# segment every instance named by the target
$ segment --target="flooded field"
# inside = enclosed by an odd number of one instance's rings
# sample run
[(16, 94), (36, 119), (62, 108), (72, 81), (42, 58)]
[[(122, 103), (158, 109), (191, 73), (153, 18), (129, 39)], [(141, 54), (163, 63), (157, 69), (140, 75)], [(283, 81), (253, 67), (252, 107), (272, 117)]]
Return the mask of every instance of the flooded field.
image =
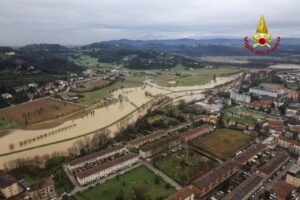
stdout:
[(276, 65), (272, 65), (268, 68), (277, 69), (300, 69), (300, 65), (292, 64), (274, 64)]
[[(102, 128), (108, 126), (111, 133), (111, 138), (121, 128), (116, 124), (112, 124), (116, 121), (132, 112), (138, 107), (150, 101), (154, 95), (163, 94), (167, 94), (172, 98), (179, 97), (180, 95), (187, 100), (191, 100), (195, 98), (199, 99), (203, 97), (200, 91), (218, 86), (235, 79), (239, 77), (239, 75), (235, 75), (228, 77), (224, 77), (218, 78), (210, 83), (202, 86), (179, 87), (163, 88), (152, 84), (135, 88), (119, 89), (112, 94), (117, 98), (123, 99), (114, 104), (104, 107), (96, 109), (82, 117), (77, 119), (68, 121), (61, 125), (51, 129), (35, 130), (14, 130), (9, 134), (2, 136), (0, 142), (0, 154), (10, 153), (11, 152), (35, 147), (51, 143), (56, 143), (51, 145), (16, 153), (1, 157), (0, 162), (0, 169), (4, 167), (4, 164), (11, 160), (23, 158), (33, 157), (37, 155), (41, 156), (47, 154), (52, 154), (56, 152), (62, 152), (66, 153), (69, 148), (72, 147), (76, 139), (62, 142), (59, 141), (83, 135), (85, 134)], [(126, 118), (125, 125), (133, 122), (140, 117), (144, 115), (147, 109), (133, 113), (129, 119)]]

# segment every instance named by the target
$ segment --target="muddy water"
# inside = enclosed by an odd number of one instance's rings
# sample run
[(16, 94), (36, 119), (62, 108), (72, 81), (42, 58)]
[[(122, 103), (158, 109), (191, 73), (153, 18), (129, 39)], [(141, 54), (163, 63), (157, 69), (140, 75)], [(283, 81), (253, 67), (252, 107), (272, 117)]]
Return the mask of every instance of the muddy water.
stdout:
[[(138, 106), (140, 106), (152, 99), (151, 95), (171, 93), (169, 90), (176, 91), (176, 94), (169, 94), (170, 97), (177, 97), (180, 95), (185, 95), (182, 98), (186, 100), (199, 99), (204, 96), (198, 92), (186, 92), (182, 90), (198, 90), (212, 88), (218, 85), (223, 84), (238, 77), (237, 75), (229, 77), (224, 77), (218, 78), (214, 81), (208, 84), (200, 86), (182, 87), (177, 87), (165, 88), (161, 88), (158, 86), (151, 85), (134, 88), (120, 89), (113, 93), (117, 98), (120, 94), (124, 97), (123, 101), (103, 108), (95, 109), (94, 114), (89, 114), (85, 117), (70, 121), (68, 121), (57, 127), (49, 129), (37, 130), (14, 130), (9, 134), (0, 138), (0, 154), (6, 153), (11, 151), (10, 144), (14, 145), (14, 151), (41, 145), (81, 135), (104, 127), (110, 124), (134, 110)], [(7, 162), (15, 159), (33, 157), (37, 155), (42, 156), (46, 154), (51, 154), (55, 152), (65, 152), (74, 145), (75, 140), (65, 142), (51, 145), (6, 156), (0, 157), (0, 169), (2, 169)], [(130, 118), (128, 123), (132, 123), (139, 117), (145, 114), (145, 111), (136, 113)], [(116, 124), (110, 128), (112, 137), (116, 133), (119, 128)], [(20, 142), (24, 142), (26, 139), (27, 141), (26, 145), (20, 146)], [(38, 137), (47, 134), (47, 136), (42, 138)], [(150, 95), (145, 95), (146, 91)], [(32, 139), (29, 144), (28, 139)]]

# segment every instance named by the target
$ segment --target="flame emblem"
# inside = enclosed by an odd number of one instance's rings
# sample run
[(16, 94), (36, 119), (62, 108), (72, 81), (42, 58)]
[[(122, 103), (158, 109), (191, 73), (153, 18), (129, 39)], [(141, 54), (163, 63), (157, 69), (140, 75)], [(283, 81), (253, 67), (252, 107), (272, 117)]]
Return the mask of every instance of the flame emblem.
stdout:
[(266, 46), (270, 48), (271, 46), (271, 45), (267, 43), (272, 40), (272, 36), (268, 33), (268, 30), (263, 14), (260, 18), (259, 23), (256, 30), (256, 34), (252, 36), (252, 40), (256, 43), (252, 45), (254, 48), (258, 46)]

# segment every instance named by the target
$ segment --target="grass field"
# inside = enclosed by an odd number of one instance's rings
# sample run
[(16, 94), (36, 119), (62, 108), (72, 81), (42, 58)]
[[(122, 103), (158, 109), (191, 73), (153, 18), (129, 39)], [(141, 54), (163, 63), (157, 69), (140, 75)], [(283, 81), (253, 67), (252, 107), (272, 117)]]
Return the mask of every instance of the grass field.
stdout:
[(16, 123), (13, 121), (4, 116), (0, 116), (0, 130), (3, 130), (16, 128), (18, 127), (17, 123)]
[[(159, 71), (159, 75), (156, 76), (151, 78), (153, 82), (157, 83), (158, 85), (165, 86), (187, 86), (202, 85), (207, 83), (213, 80), (214, 76), (227, 76), (241, 71), (241, 69), (230, 68), (226, 68), (206, 69), (203, 68), (190, 70), (185, 67), (181, 65), (177, 65), (176, 67), (169, 71), (165, 71), (161, 70)], [(185, 77), (181, 77), (176, 75), (176, 73), (181, 73), (185, 75), (187, 76)], [(170, 81), (174, 81), (177, 83), (175, 84), (170, 84)]]
[(188, 161), (189, 162), (185, 163), (185, 150), (181, 150), (177, 152), (162, 158), (156, 161), (155, 160), (155, 165), (163, 172), (174, 180), (178, 182), (183, 184), (186, 183), (187, 178), (186, 175), (186, 171), (191, 182), (194, 179), (199, 177), (208, 171), (216, 167), (218, 164), (217, 162), (199, 154), (193, 151), (188, 154)]
[(196, 147), (208, 152), (222, 159), (227, 159), (233, 155), (240, 150), (246, 147), (249, 143), (251, 139), (250, 135), (245, 134), (242, 132), (237, 130), (227, 129), (219, 129), (214, 132), (210, 134), (204, 136), (192, 141), (191, 144)]
[(257, 111), (250, 110), (246, 108), (240, 107), (234, 107), (229, 109), (228, 109), (223, 112), (222, 115), (223, 120), (229, 120), (233, 119), (237, 122), (241, 124), (247, 124), (249, 125), (255, 123), (257, 119), (266, 117), (268, 115)]
[(81, 65), (87, 68), (109, 68), (113, 67), (113, 64), (109, 63), (99, 62), (98, 59), (87, 55), (82, 55), (82, 56), (74, 60), (73, 60), (76, 64)]
[(83, 95), (83, 97), (79, 99), (79, 104), (86, 106), (89, 106), (98, 102), (103, 98), (109, 96), (112, 91), (123, 88), (127, 88), (140, 86), (142, 84), (139, 84), (134, 82), (126, 81), (126, 80), (122, 82), (120, 81), (113, 83), (110, 85), (101, 89), (96, 90), (89, 92), (81, 93), (69, 92), (62, 94), (65, 96), (79, 95), (77, 94)]
[(143, 188), (149, 199), (154, 200), (160, 198), (164, 199), (174, 193), (175, 189), (166, 187), (166, 183), (160, 178), (156, 178), (156, 175), (150, 171), (146, 168), (142, 166), (135, 169), (125, 174), (111, 180), (101, 185), (96, 186), (76, 195), (74, 199), (81, 200), (94, 200), (98, 199), (109, 200), (115, 200), (118, 194), (122, 189), (124, 196), (123, 194), (124, 200), (130, 200), (134, 199), (134, 192), (135, 188)]
[(58, 100), (53, 98), (49, 98), (47, 97), (30, 102), (6, 108), (0, 110), (0, 116), (4, 116), (22, 126), (23, 125), (28, 125), (52, 119), (55, 119), (60, 116), (68, 114), (80, 109), (81, 107), (82, 106), (78, 105)]

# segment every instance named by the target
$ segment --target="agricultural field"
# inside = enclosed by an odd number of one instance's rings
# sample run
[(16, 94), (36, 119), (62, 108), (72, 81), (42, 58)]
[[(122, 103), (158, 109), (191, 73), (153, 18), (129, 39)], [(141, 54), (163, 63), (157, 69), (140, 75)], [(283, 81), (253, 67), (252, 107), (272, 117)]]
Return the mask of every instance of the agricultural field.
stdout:
[(98, 185), (83, 192), (76, 194), (75, 199), (80, 200), (94, 200), (99, 198), (107, 200), (115, 200), (118, 195), (124, 197), (121, 199), (128, 200), (132, 200), (135, 195), (135, 191), (138, 191), (146, 196), (147, 199), (164, 199), (176, 191), (170, 187), (160, 178), (143, 166), (136, 168), (125, 174), (115, 178), (103, 184)]
[[(241, 69), (231, 68), (226, 68), (206, 69), (202, 68), (198, 69), (188, 69), (185, 67), (181, 65), (177, 65), (175, 68), (168, 71), (162, 70), (158, 71), (158, 75), (153, 77), (151, 77), (152, 82), (159, 84), (157, 85), (166, 86), (187, 86), (202, 85), (208, 83), (212, 80), (213, 80), (215, 76), (227, 76), (231, 75), (235, 73), (241, 72)], [(184, 76), (180, 76), (181, 73)]]
[[(188, 158), (186, 163), (185, 158), (185, 150), (181, 150), (177, 152), (167, 156), (168, 157), (163, 157), (155, 161), (155, 166), (167, 175), (177, 182), (182, 183), (180, 184), (185, 184), (201, 176), (212, 169), (216, 167), (218, 164), (217, 162), (213, 160), (199, 154), (191, 150), (188, 154)], [(188, 178), (189, 180), (186, 179)]]
[(85, 106), (89, 106), (99, 102), (102, 99), (109, 96), (112, 92), (118, 89), (134, 87), (140, 86), (134, 83), (123, 81), (125, 82), (119, 81), (114, 83), (106, 87), (96, 90), (88, 92), (81, 93), (71, 92), (64, 93), (61, 95), (66, 96), (74, 96), (78, 95), (82, 96), (79, 101), (79, 104)]
[(109, 85), (111, 82), (107, 80), (99, 79), (95, 79), (97, 80), (89, 80), (86, 82), (76, 85), (76, 87), (71, 87), (70, 91), (79, 93), (88, 92), (99, 89), (103, 88)]
[(249, 124), (254, 124), (257, 120), (258, 119), (264, 118), (268, 116), (267, 114), (241, 107), (232, 107), (234, 108), (230, 108), (224, 111), (223, 110), (222, 116), (223, 120), (227, 121), (230, 120), (235, 120), (237, 123), (251, 125)]
[(30, 125), (36, 123), (46, 121), (46, 120), (57, 119), (57, 118), (71, 113), (82, 108), (80, 105), (78, 105), (47, 97), (30, 102), (6, 108), (0, 110), (0, 116), (5, 117), (19, 125), (22, 126)]
[(249, 135), (245, 134), (241, 131), (230, 129), (225, 129), (218, 129), (212, 133), (204, 136), (192, 141), (191, 144), (195, 147), (207, 152), (217, 157), (225, 160), (232, 156), (239, 151), (244, 148), (251, 142), (251, 138)]

